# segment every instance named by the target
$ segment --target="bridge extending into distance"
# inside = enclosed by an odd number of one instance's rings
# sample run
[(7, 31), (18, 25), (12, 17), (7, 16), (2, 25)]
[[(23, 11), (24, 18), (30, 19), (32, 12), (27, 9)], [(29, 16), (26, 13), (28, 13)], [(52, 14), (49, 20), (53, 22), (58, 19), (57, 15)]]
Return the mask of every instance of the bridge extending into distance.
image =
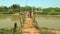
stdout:
[[(21, 29), (20, 27), (21, 32), (20, 30), (21, 34), (41, 34), (40, 28), (37, 26), (37, 22), (35, 20), (33, 16), (34, 16), (32, 11), (31, 15), (26, 13), (23, 21), (21, 24)], [(29, 17), (29, 15), (30, 15), (30, 16)]]

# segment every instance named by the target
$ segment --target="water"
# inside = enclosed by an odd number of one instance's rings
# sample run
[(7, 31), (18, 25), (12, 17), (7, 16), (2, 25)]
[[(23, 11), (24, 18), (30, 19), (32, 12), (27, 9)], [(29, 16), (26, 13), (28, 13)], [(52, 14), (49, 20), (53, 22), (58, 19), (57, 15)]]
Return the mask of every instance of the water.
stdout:
[(0, 28), (13, 28), (14, 27), (14, 23), (17, 23), (19, 27), (20, 25), (19, 16), (17, 15), (0, 15)]
[(50, 16), (46, 15), (48, 16), (44, 16), (40, 15), (42, 16), (38, 16), (37, 15), (36, 20), (38, 23), (39, 27), (46, 27), (52, 29), (60, 29), (60, 16)]
[[(45, 16), (39, 15), (41, 16), (37, 16), (35, 17), (37, 22), (38, 22), (38, 26), (41, 27), (45, 27), (55, 29), (60, 29), (60, 16)], [(20, 22), (19, 15), (0, 15), (0, 28), (13, 28), (15, 21), (18, 25), (19, 28), (20, 26)]]

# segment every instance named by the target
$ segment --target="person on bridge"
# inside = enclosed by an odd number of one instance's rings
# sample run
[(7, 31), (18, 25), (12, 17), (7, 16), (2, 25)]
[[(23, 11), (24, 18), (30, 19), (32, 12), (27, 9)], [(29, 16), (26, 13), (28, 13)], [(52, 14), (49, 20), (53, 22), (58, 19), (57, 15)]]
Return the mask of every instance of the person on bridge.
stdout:
[(29, 13), (31, 19), (32, 16), (32, 11), (30, 9)]

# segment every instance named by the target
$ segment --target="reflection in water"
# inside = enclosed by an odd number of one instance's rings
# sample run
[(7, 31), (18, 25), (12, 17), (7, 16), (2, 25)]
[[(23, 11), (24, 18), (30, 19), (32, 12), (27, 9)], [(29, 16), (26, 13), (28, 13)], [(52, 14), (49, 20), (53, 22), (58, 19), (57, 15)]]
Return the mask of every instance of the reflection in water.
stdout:
[[(60, 27), (60, 16), (36, 16), (36, 20), (38, 23), (39, 27), (46, 27), (56, 29), (60, 29), (59, 25)], [(0, 28), (9, 28), (13, 27), (13, 26), (15, 22), (19, 25), (17, 26), (20, 27), (20, 22), (19, 15), (0, 15)]]
[(13, 15), (3, 15), (5, 16), (0, 16), (0, 28), (13, 28), (15, 21), (18, 25), (19, 27), (20, 25), (19, 16)]
[(6, 19), (8, 17), (5, 15), (0, 15), (0, 19)]
[(14, 15), (16, 16), (11, 16), (11, 20), (14, 21), (19, 21), (20, 20), (19, 17), (20, 19), (19, 15)]

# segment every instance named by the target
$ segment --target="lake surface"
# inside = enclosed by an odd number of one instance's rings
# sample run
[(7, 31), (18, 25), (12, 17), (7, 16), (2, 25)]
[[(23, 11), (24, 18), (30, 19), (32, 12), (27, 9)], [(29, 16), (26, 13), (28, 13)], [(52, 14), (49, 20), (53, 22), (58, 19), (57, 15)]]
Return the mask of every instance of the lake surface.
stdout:
[[(38, 26), (41, 27), (45, 27), (55, 29), (60, 29), (60, 16), (50, 16), (46, 15), (48, 16), (44, 15), (39, 15), (41, 16), (36, 16), (35, 18), (38, 23)], [(20, 26), (20, 22), (19, 15), (0, 15), (0, 28), (13, 28), (15, 21), (18, 25), (19, 28)]]

